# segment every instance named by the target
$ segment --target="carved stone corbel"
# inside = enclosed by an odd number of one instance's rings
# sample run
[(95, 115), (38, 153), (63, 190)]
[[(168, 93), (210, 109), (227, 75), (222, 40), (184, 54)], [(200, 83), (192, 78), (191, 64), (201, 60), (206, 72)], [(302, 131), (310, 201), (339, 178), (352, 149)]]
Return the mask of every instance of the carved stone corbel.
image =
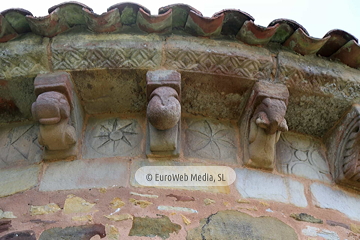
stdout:
[(75, 96), (72, 89), (72, 85), (69, 74), (65, 72), (58, 72), (60, 73), (55, 73), (40, 75), (36, 76), (34, 83), (35, 89), (35, 93), (37, 97), (36, 101), (32, 105), (32, 114), (34, 119), (40, 123), (40, 130), (38, 139), (40, 144), (45, 146), (44, 159), (60, 159), (77, 156), (77, 132), (75, 128), (75, 119), (80, 119), (81, 117), (75, 115), (81, 115), (81, 111), (77, 110), (77, 111), (74, 110), (75, 106), (74, 101)]
[(329, 160), (331, 173), (336, 183), (360, 190), (360, 104), (355, 104), (346, 112), (341, 119), (324, 137), (327, 147), (327, 155)]
[(147, 93), (148, 97), (147, 118), (147, 156), (152, 157), (175, 157), (179, 155), (180, 135), (180, 129), (181, 107), (180, 101), (181, 81), (181, 74), (172, 70), (158, 70), (156, 71), (151, 71), (147, 72)]
[(287, 124), (285, 119), (285, 115), (287, 108), (289, 93), (287, 87), (283, 85), (266, 82), (256, 82), (253, 88), (242, 118), (240, 125), (243, 154), (244, 163), (249, 166), (269, 169), (273, 169), (274, 164), (276, 144), (280, 137), (280, 133), (288, 130)]

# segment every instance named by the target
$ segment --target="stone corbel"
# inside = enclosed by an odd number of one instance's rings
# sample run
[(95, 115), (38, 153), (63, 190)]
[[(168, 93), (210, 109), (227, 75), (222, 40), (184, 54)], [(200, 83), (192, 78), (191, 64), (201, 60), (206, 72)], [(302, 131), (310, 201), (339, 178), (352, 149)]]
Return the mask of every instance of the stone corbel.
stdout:
[(289, 93), (287, 87), (283, 85), (266, 82), (257, 82), (253, 88), (242, 118), (240, 125), (241, 133), (241, 138), (243, 153), (243, 159), (245, 164), (249, 166), (267, 169), (273, 169), (275, 160), (275, 154), (276, 144), (280, 138), (280, 133), (288, 130), (287, 124), (285, 118), (287, 108)]
[[(59, 72), (50, 74), (38, 75), (35, 79), (34, 83), (35, 89), (35, 93), (37, 97), (36, 101), (32, 105), (32, 114), (34, 119), (40, 123), (40, 130), (38, 138), (39, 143), (45, 147), (44, 157), (43, 158), (47, 160), (54, 159), (62, 159), (72, 157), (76, 157), (77, 153), (77, 143), (78, 133), (75, 127), (82, 129), (78, 124), (83, 124), (81, 120), (82, 116), (78, 106), (76, 106), (77, 99), (73, 92), (73, 89), (69, 74), (65, 72)], [(76, 123), (76, 119), (79, 121)]]
[(330, 169), (333, 177), (336, 183), (358, 190), (360, 190), (360, 104), (354, 104), (343, 116), (339, 122), (325, 135), (324, 140), (327, 146), (327, 154), (330, 165)]
[(181, 74), (172, 70), (158, 70), (156, 71), (149, 71), (146, 76), (147, 80), (147, 94), (148, 98), (147, 117), (147, 157), (177, 157), (179, 154), (180, 140), (179, 142), (180, 134), (180, 129), (181, 107), (180, 101), (181, 83)]

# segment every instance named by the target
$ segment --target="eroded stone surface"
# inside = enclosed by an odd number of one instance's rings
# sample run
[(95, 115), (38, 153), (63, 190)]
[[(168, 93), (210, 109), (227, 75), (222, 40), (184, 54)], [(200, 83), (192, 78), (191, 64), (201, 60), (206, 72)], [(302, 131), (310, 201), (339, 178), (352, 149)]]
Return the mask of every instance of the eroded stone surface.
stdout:
[(38, 142), (38, 133), (39, 129), (38, 125), (24, 125), (20, 126), (16, 125), (14, 126), (4, 127), (0, 129), (0, 168), (5, 168), (18, 165), (28, 165), (40, 162), (42, 154), (42, 148)]
[(65, 214), (78, 213), (87, 213), (91, 211), (92, 211), (92, 209), (96, 204), (91, 203), (81, 198), (74, 195), (68, 195), (67, 199), (65, 201), (64, 208), (64, 212)]
[(71, 73), (74, 84), (78, 90), (79, 98), (81, 98), (85, 111), (90, 114), (109, 113), (121, 113), (121, 114), (129, 112), (131, 113), (145, 111), (147, 102), (146, 95), (146, 82), (144, 77), (146, 74), (146, 70), (107, 69), (103, 70), (87, 71), (75, 71)]
[(40, 191), (52, 191), (61, 190), (108, 187), (113, 186), (127, 186), (127, 179), (128, 163), (114, 159), (95, 159), (93, 160), (77, 160), (70, 162), (65, 162), (65, 161), (50, 163), (47, 167), (39, 187)]
[(320, 229), (315, 227), (307, 226), (307, 228), (302, 230), (302, 233), (307, 236), (316, 237), (321, 237), (327, 240), (340, 240), (340, 239), (337, 233), (335, 232), (324, 229)]
[[(99, 69), (110, 68), (142, 68), (153, 69), (160, 65), (162, 56), (161, 53), (161, 46), (160, 37), (153, 35), (149, 37), (143, 36), (138, 36), (123, 34), (102, 35), (88, 34), (74, 29), (71, 33), (54, 37), (51, 47), (53, 68), (57, 70), (68, 70), (91, 69), (95, 68)], [(78, 41), (79, 37), (81, 37), (82, 41)]]
[(38, 182), (38, 176), (40, 172), (41, 166), (39, 165), (32, 165), (32, 166), (9, 169), (0, 170), (0, 197), (8, 196), (9, 195), (26, 190), (35, 186)]
[(360, 199), (358, 196), (354, 196), (341, 190), (334, 190), (327, 186), (323, 185), (319, 183), (313, 183), (310, 187), (311, 192), (313, 196), (313, 203), (321, 208), (332, 209), (339, 211), (343, 213), (353, 220), (360, 221)]
[(330, 172), (328, 164), (325, 155), (324, 150), (324, 146), (321, 145), (321, 143), (308, 136), (288, 132), (281, 135), (280, 140), (277, 145), (277, 167), (278, 171), (287, 174), (293, 174), (311, 179), (315, 179), (330, 182)]
[(54, 213), (61, 210), (61, 209), (57, 204), (53, 203), (49, 203), (49, 204), (42, 206), (31, 206), (30, 209), (30, 213), (32, 216), (37, 215), (42, 215), (47, 214)]
[(294, 230), (289, 226), (277, 219), (269, 217), (263, 217), (255, 218), (243, 213), (236, 211), (228, 210), (226, 211), (221, 211), (206, 218), (201, 220), (200, 226), (189, 231), (187, 237), (188, 240), (215, 239), (243, 239), (250, 240), (255, 239), (264, 240), (268, 239), (287, 240), (297, 240), (298, 238)]
[(177, 224), (172, 223), (168, 217), (163, 215), (158, 215), (161, 217), (157, 218), (153, 218), (147, 217), (143, 218), (139, 217), (134, 217), (133, 224), (129, 234), (129, 236), (138, 236), (153, 237), (158, 236), (162, 238), (162, 239), (166, 239), (170, 237), (170, 233), (178, 233), (181, 228), (181, 226)]
[(0, 79), (9, 79), (19, 77), (24, 77), (26, 76), (33, 77), (40, 73), (44, 73), (50, 71), (47, 54), (47, 48), (49, 43), (49, 39), (38, 36), (34, 34), (28, 34), (12, 41), (1, 44), (0, 49), (2, 56), (0, 60)]
[(318, 219), (308, 214), (305, 213), (295, 214), (296, 213), (292, 214), (289, 216), (295, 219), (295, 220), (308, 222), (313, 223), (317, 223), (321, 224), (324, 222), (320, 219)]
[(276, 201), (286, 203), (290, 203), (300, 207), (307, 207), (307, 201), (304, 192), (304, 188), (303, 184), (294, 180), (271, 174), (258, 171), (251, 170), (245, 169), (235, 169), (237, 176), (235, 183), (236, 188), (244, 198), (255, 198)]
[(106, 236), (105, 230), (105, 226), (104, 226), (100, 224), (95, 224), (93, 225), (88, 225), (72, 227), (60, 228), (53, 228), (45, 230), (40, 236), (39, 240), (59, 239), (74, 240), (90, 240), (93, 236), (98, 235), (102, 238)]
[(186, 123), (188, 127), (185, 129), (186, 143), (185, 156), (190, 157), (212, 159), (210, 160), (224, 161), (232, 163), (236, 163), (237, 161), (236, 149), (235, 130), (229, 123), (224, 123), (207, 119), (204, 120), (200, 119), (186, 119)]
[(34, 231), (28, 230), (26, 231), (19, 231), (10, 233), (5, 235), (1, 237), (0, 236), (0, 240), (36, 240), (36, 236)]
[(118, 118), (106, 119), (101, 119), (91, 118), (88, 123), (87, 130), (85, 136), (83, 151), (84, 158), (108, 157), (117, 156), (135, 156), (141, 154), (141, 148), (140, 144), (143, 134), (138, 121), (133, 119), (122, 119)]

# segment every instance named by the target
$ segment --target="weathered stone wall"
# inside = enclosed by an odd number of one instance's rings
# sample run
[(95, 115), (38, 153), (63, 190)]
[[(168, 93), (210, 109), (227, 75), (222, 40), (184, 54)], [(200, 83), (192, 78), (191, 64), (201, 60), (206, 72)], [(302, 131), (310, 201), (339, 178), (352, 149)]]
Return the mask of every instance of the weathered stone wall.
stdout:
[[(358, 100), (359, 72), (342, 64), (311, 56), (300, 56), (284, 50), (257, 47), (222, 39), (204, 39), (180, 35), (96, 34), (77, 27), (50, 39), (29, 33), (0, 46), (0, 98), (1, 102), (0, 153), (0, 239), (17, 239), (15, 235), (24, 235), (26, 239), (98, 239), (102, 237), (108, 239), (207, 239), (360, 239), (360, 201), (357, 175), (342, 179), (335, 170), (342, 167), (343, 162), (333, 161), (329, 153), (335, 152), (338, 145), (345, 149), (338, 156), (349, 159), (348, 149), (353, 147), (352, 156), (357, 156), (359, 129), (350, 124), (357, 123), (358, 113), (356, 105), (346, 112)], [(146, 112), (150, 94), (147, 72), (159, 69), (177, 70), (182, 75), (175, 96), (182, 108), (181, 117), (175, 128), (177, 135), (172, 142), (177, 150), (162, 158), (149, 152), (149, 123)], [(68, 92), (57, 90), (65, 96), (71, 110), (50, 127), (75, 127), (76, 135), (71, 143), (74, 149), (66, 160), (51, 159), (48, 145), (39, 143), (39, 132), (50, 134), (45, 122), (36, 123), (31, 118), (31, 103), (38, 101), (39, 111), (47, 112), (34, 88), (38, 74), (61, 74), (64, 70), (69, 79), (74, 98), (67, 97)], [(229, 166), (236, 172), (236, 181), (229, 186), (205, 187), (142, 187), (135, 179), (136, 170), (145, 166)], [(251, 168), (247, 158), (256, 155), (256, 147), (268, 144), (273, 144), (270, 148), (270, 165), (259, 169)], [(263, 131), (258, 144), (249, 151), (248, 130), (257, 124), (262, 126), (255, 131)], [(278, 121), (276, 127), (265, 129), (263, 115)], [(358, 165), (352, 161), (349, 169), (356, 172)], [(253, 117), (256, 111), (260, 119)], [(337, 184), (344, 182), (346, 187)]]

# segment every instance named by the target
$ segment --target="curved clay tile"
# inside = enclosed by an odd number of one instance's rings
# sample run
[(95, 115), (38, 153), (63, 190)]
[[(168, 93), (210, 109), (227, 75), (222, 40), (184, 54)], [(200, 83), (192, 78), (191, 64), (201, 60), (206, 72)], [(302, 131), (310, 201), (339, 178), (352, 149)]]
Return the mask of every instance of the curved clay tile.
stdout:
[(89, 11), (88, 9), (83, 9), (84, 13), (85, 13), (85, 17), (87, 24), (87, 26), (91, 31), (100, 33), (109, 32), (113, 32), (121, 28), (123, 26), (122, 25), (120, 21), (120, 14), (118, 9), (114, 9), (99, 15)]
[(16, 32), (9, 23), (3, 15), (0, 15), (0, 43), (9, 41), (10, 40), (18, 36), (18, 35)]
[(50, 14), (58, 9), (58, 14), (61, 19), (65, 19), (66, 23), (71, 27), (75, 25), (85, 25), (86, 23), (84, 11), (82, 10), (83, 8), (87, 9), (91, 12), (93, 11), (92, 9), (85, 5), (81, 3), (70, 1), (71, 2), (66, 2), (56, 5), (48, 9), (49, 14)]
[(221, 34), (224, 35), (236, 35), (239, 31), (245, 22), (246, 21), (250, 20), (254, 21), (254, 18), (249, 14), (245, 12), (235, 9), (226, 9), (214, 14), (213, 17), (216, 17), (222, 14), (224, 14), (224, 19)]
[(190, 11), (189, 14), (185, 27), (185, 30), (193, 35), (198, 36), (206, 36), (204, 37), (216, 36), (220, 34), (221, 33), (222, 25), (224, 18), (224, 14), (222, 14), (216, 17), (208, 18), (197, 14), (196, 12)]
[(252, 45), (265, 45), (269, 42), (276, 32), (279, 26), (278, 24), (274, 26), (270, 27), (267, 28), (256, 25), (253, 21), (246, 21), (239, 31), (236, 36), (236, 38), (245, 43)]
[(169, 10), (170, 8), (172, 11), (172, 28), (175, 29), (184, 29), (186, 24), (187, 19), (190, 11), (196, 12), (199, 16), (202, 16), (202, 13), (196, 9), (188, 5), (184, 4), (172, 4), (174, 5), (170, 5), (163, 7), (162, 6), (159, 10), (159, 14), (163, 14)]
[(138, 12), (141, 7), (142, 10), (150, 15), (150, 10), (149, 10), (141, 5), (135, 3), (129, 2), (125, 2), (123, 3), (113, 5), (106, 10), (109, 11), (116, 8), (119, 10), (121, 17), (120, 17), (122, 25), (131, 25), (136, 23), (137, 17)]
[(152, 16), (147, 13), (141, 8), (138, 10), (137, 23), (140, 29), (146, 32), (151, 33), (160, 33), (165, 32), (171, 30), (172, 26), (172, 9), (170, 9), (166, 12), (162, 14), (156, 16)]
[(48, 12), (49, 14), (54, 11), (58, 8), (62, 8), (70, 5), (74, 5), (78, 6), (82, 8), (88, 9), (89, 11), (93, 12), (93, 9), (92, 9), (86, 5), (76, 1), (67, 1), (69, 2), (64, 2), (53, 6), (48, 9)]
[(283, 19), (276, 19), (271, 22), (268, 26), (269, 27), (274, 26), (277, 24), (279, 24), (280, 25), (275, 34), (271, 40), (271, 42), (277, 42), (282, 44), (283, 43), (299, 28), (301, 28), (307, 36), (308, 35), (309, 35), (306, 29), (301, 25), (295, 21), (289, 19), (285, 19), (281, 18)]
[(334, 29), (326, 33), (324, 37), (326, 37), (330, 36), (330, 38), (325, 44), (318, 52), (318, 54), (325, 57), (329, 57), (336, 52), (344, 45), (348, 42), (352, 40), (358, 42), (357, 38), (350, 34), (345, 31), (337, 29)]
[(39, 35), (47, 37), (51, 37), (55, 36), (60, 33), (70, 29), (70, 28), (65, 19), (60, 17), (59, 14), (60, 9), (58, 8), (50, 14), (44, 17), (40, 17), (26, 16), (26, 18), (32, 31), (33, 32)]
[(355, 68), (359, 68), (360, 66), (360, 47), (355, 40), (351, 40), (344, 45), (335, 53), (330, 57), (333, 59), (337, 59), (349, 66)]
[(2, 12), (1, 13), (18, 34), (26, 33), (31, 31), (30, 27), (27, 21), (25, 16), (29, 15), (32, 16), (32, 13), (24, 9), (18, 8), (12, 8), (14, 9), (9, 9)]
[(321, 39), (315, 38), (309, 36), (300, 28), (298, 28), (285, 42), (283, 45), (300, 54), (305, 55), (313, 54), (317, 53), (322, 46), (327, 42), (330, 37), (329, 36)]

